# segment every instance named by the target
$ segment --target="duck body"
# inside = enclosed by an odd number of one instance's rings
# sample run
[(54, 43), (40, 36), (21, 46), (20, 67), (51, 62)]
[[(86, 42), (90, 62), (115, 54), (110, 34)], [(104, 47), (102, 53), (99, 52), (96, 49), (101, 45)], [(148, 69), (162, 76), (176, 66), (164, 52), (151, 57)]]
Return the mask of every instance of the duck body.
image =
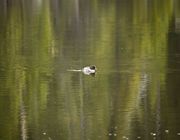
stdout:
[(92, 65), (93, 66), (87, 66), (82, 69), (82, 72), (87, 75), (95, 74), (96, 72), (96, 66)]

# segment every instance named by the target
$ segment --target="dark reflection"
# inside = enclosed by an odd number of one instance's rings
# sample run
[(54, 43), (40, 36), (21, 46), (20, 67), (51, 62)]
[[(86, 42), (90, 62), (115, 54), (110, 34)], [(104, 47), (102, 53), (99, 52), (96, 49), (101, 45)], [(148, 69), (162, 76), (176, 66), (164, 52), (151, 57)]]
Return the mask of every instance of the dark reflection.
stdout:
[[(129, 0), (120, 0), (116, 1), (104, 0), (97, 1), (71, 0), (33, 0), (29, 1), (21, 0), (1, 0), (0, 3), (0, 114), (0, 139), (7, 140), (25, 140), (30, 139), (35, 140), (39, 140), (43, 139), (47, 140), (62, 139), (79, 140), (114, 139), (141, 139), (145, 140), (158, 139), (167, 139), (174, 140), (179, 139), (180, 135), (179, 114), (179, 99), (178, 97), (180, 73), (179, 52), (179, 19), (180, 15), (179, 4), (178, 0), (141, 0), (137, 1)], [(93, 64), (97, 66), (97, 74), (87, 76), (80, 72), (69, 72), (68, 69), (81, 68)]]
[[(170, 33), (169, 31), (169, 37), (168, 44), (169, 42), (168, 53), (168, 64), (167, 83), (167, 93), (163, 98), (166, 102), (166, 104), (163, 104), (164, 108), (162, 109), (162, 113), (165, 114), (167, 114), (162, 116), (162, 117), (165, 121), (164, 126), (166, 127), (173, 126), (171, 131), (175, 133), (175, 132), (179, 131), (180, 128), (178, 124), (180, 123), (180, 120), (178, 119), (180, 115), (179, 110), (179, 94), (177, 94), (180, 89), (179, 90), (180, 75), (180, 67), (179, 62), (180, 54), (180, 50), (178, 46), (180, 45), (180, 34), (177, 27), (179, 25), (175, 25), (177, 24), (177, 18), (179, 17), (174, 17), (175, 19), (173, 19), (172, 26), (170, 27), (173, 27), (171, 31)], [(174, 139), (179, 139), (179, 136), (175, 135), (173, 135), (169, 138)], [(170, 114), (167, 115), (168, 114), (166, 113), (171, 112)], [(167, 121), (170, 120), (172, 121)]]

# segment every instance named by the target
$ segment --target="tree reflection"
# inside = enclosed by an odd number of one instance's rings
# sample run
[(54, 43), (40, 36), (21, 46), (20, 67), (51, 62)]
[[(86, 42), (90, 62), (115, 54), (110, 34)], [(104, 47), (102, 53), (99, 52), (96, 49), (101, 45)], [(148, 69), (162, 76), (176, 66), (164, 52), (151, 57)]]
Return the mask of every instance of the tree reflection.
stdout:
[[(0, 3), (0, 19), (2, 22), (0, 24), (0, 80), (0, 113), (2, 124), (1, 123), (0, 139), (74, 139), (101, 139), (105, 140), (115, 136), (117, 140), (125, 137), (134, 138), (139, 136), (147, 140), (151, 131), (157, 134), (158, 138), (162, 136), (160, 130), (162, 127), (161, 117), (162, 105), (161, 101), (166, 95), (161, 91), (166, 91), (168, 48), (167, 40), (170, 22), (173, 16), (173, 0), (158, 0), (144, 1), (122, 0), (118, 1), (100, 0), (85, 1), (81, 0), (54, 0), (50, 1), (46, 0), (34, 0), (30, 1), (20, 0), (2, 0)], [(80, 73), (75, 75), (65, 73), (66, 69), (73, 67), (81, 67), (88, 64), (96, 64), (98, 68), (98, 72), (95, 78), (84, 77)]]

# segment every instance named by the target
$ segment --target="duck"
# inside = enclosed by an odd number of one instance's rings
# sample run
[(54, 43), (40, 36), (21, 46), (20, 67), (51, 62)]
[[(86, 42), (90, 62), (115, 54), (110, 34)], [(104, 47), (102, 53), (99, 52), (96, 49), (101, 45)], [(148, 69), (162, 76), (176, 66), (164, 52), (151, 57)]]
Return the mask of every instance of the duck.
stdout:
[(93, 65), (89, 66), (83, 67), (81, 71), (85, 74), (88, 75), (95, 75), (97, 69), (95, 65)]

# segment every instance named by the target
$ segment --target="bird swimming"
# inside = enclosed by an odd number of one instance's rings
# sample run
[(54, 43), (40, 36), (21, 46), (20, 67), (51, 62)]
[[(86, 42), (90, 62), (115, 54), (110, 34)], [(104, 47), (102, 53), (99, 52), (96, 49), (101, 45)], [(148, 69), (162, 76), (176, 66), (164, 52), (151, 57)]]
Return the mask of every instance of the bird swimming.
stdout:
[(82, 69), (82, 72), (87, 75), (94, 74), (96, 73), (96, 66), (92, 65), (91, 66), (87, 66)]
[(94, 76), (96, 72), (97, 69), (95, 65), (89, 65), (91, 66), (86, 66), (81, 69), (77, 70), (73, 69), (75, 70), (71, 69), (73, 70), (69, 70), (67, 71), (81, 72), (85, 74), (86, 75), (93, 75)]

